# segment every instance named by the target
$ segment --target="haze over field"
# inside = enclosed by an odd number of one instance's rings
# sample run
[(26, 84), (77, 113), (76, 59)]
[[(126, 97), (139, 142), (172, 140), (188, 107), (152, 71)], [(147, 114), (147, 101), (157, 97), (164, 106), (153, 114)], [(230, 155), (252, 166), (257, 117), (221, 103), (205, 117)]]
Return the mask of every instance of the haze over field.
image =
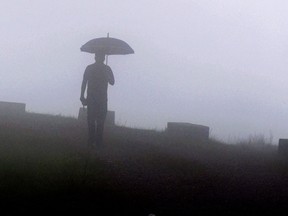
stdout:
[(109, 32), (110, 36), (124, 40), (136, 51), (133, 55), (109, 57), (109, 64), (114, 72), (116, 81), (115, 86), (109, 88), (109, 109), (116, 111), (116, 122), (123, 125), (137, 127), (163, 129), (168, 121), (181, 121), (210, 126), (213, 135), (219, 138), (228, 140), (253, 134), (263, 134), (268, 137), (272, 134), (276, 143), (279, 138), (288, 138), (287, 129), (288, 115), (287, 88), (288, 75), (288, 17), (287, 12), (288, 2), (281, 0), (216, 0), (181, 0), (175, 1), (167, 0), (125, 1), (107, 0), (70, 0), (28, 0), (14, 1), (2, 0), (0, 10), (0, 78), (0, 101), (26, 102), (28, 111), (77, 116), (80, 103), (80, 89), (83, 73), (87, 65), (95, 62), (92, 54), (80, 52), (80, 47), (90, 39), (105, 36)]

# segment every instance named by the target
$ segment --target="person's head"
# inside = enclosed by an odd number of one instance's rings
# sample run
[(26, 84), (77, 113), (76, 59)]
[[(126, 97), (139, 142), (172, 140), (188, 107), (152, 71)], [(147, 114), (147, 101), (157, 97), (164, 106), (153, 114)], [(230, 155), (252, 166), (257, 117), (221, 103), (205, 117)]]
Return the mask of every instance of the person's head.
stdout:
[(105, 54), (101, 53), (96, 53), (95, 56), (95, 61), (99, 63), (104, 63), (105, 58)]

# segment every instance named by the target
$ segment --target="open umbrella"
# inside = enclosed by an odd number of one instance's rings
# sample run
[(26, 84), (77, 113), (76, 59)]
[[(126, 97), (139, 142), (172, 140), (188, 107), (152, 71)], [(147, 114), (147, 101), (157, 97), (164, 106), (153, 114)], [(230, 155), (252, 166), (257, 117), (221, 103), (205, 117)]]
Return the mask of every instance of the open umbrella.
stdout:
[(81, 51), (91, 53), (96, 53), (100, 52), (105, 54), (106, 55), (121, 55), (132, 54), (135, 52), (134, 51), (127, 43), (122, 40), (114, 38), (109, 37), (109, 33), (107, 36), (107, 37), (96, 38), (89, 41), (83, 45), (80, 49)]

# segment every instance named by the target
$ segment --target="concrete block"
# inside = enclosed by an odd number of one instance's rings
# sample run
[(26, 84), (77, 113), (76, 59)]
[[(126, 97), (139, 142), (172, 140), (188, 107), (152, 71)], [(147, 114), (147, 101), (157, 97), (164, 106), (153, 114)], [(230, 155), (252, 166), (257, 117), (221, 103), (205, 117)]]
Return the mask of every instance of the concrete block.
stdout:
[(79, 110), (78, 115), (78, 120), (81, 121), (85, 121), (86, 123), (87, 119), (87, 109), (83, 107), (82, 106)]
[(108, 111), (107, 114), (105, 122), (106, 125), (111, 126), (115, 126), (115, 111)]
[[(105, 122), (106, 127), (107, 126), (114, 126), (115, 124), (115, 111), (110, 111), (108, 110)], [(78, 120), (81, 121), (85, 122), (86, 124), (87, 120), (87, 108), (80, 107), (82, 108), (79, 109), (78, 116)]]
[(21, 115), (25, 114), (26, 104), (24, 103), (10, 102), (0, 101), (0, 115)]
[(167, 125), (166, 132), (170, 135), (175, 137), (192, 139), (203, 140), (208, 140), (209, 138), (209, 127), (201, 125), (193, 124), (189, 123), (177, 122), (168, 122)]
[(279, 154), (288, 158), (288, 139), (279, 139), (278, 150), (278, 152)]

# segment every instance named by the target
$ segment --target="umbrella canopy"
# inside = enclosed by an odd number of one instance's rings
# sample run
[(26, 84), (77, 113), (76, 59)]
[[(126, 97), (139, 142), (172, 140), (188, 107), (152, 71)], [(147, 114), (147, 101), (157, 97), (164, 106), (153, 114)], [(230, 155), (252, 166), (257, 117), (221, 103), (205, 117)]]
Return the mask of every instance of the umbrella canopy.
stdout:
[(91, 53), (96, 53), (100, 52), (106, 55), (120, 55), (133, 54), (134, 52), (134, 50), (125, 42), (119, 39), (107, 37), (104, 37), (100, 38), (96, 38), (89, 41), (80, 48), (81, 51)]

